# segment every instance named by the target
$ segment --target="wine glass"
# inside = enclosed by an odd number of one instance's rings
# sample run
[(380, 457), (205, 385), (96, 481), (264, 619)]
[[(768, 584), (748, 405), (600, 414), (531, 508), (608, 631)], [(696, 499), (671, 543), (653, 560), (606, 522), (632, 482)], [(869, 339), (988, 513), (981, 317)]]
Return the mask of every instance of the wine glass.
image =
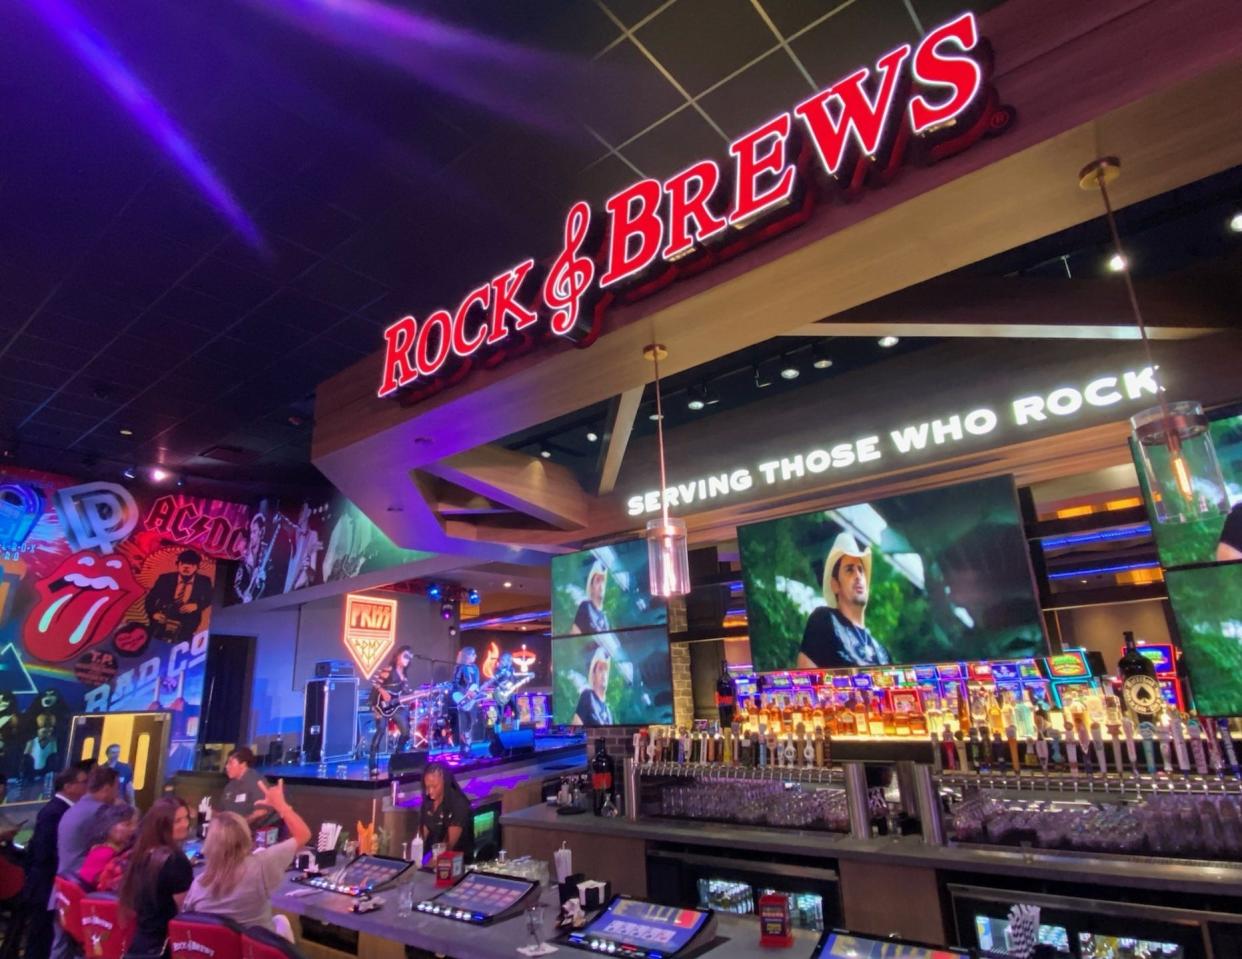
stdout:
[(540, 903), (529, 907), (526, 911), (526, 928), (532, 939), (532, 948), (536, 953), (543, 948), (543, 935), (544, 905)]

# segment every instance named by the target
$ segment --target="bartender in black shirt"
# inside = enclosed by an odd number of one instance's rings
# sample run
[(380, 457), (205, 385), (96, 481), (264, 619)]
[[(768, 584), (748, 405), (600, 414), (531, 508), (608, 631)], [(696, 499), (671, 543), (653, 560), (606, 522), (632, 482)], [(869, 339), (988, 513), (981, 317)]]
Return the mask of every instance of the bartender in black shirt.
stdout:
[(471, 809), (469, 799), (465, 796), (450, 770), (443, 763), (433, 762), (423, 772), (423, 797), (420, 809), (418, 831), (429, 854), (435, 844), (444, 843), (446, 851), (461, 851), (467, 863), (471, 861), (474, 841)]

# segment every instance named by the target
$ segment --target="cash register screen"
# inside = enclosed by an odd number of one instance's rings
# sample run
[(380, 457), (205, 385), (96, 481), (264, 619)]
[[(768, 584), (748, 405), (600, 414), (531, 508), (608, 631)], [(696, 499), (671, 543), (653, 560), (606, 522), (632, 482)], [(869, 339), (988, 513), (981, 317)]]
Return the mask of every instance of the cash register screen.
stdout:
[(683, 948), (700, 931), (710, 915), (708, 911), (670, 907), (618, 896), (599, 917), (593, 921), (585, 932), (591, 938), (639, 946), (647, 950), (656, 950), (665, 955), (672, 954)]
[(434, 898), (438, 905), (466, 911), (489, 919), (509, 909), (531, 890), (534, 885), (532, 881), (478, 873), (468, 873), (459, 883)]
[(833, 931), (826, 934), (822, 948), (815, 954), (815, 959), (969, 959), (969, 952), (932, 946), (922, 946), (898, 940), (883, 940), (847, 933)]

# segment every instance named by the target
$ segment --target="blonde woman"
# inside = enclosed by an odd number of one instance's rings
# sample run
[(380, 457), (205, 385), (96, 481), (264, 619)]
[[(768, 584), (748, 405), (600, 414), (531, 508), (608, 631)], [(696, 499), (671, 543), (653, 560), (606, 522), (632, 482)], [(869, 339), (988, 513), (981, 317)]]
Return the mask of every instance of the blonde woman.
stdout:
[(260, 781), (263, 798), (256, 804), (268, 807), (280, 817), (290, 834), (289, 838), (273, 846), (252, 852), (252, 838), (249, 825), (239, 814), (225, 812), (217, 814), (212, 820), (203, 849), (205, 869), (193, 882), (182, 905), (183, 910), (223, 915), (244, 926), (259, 925), (293, 940), (288, 922), (282, 917), (273, 917), (271, 898), (298, 849), (307, 843), (312, 832), (302, 817), (285, 800), (282, 779), (274, 787)]

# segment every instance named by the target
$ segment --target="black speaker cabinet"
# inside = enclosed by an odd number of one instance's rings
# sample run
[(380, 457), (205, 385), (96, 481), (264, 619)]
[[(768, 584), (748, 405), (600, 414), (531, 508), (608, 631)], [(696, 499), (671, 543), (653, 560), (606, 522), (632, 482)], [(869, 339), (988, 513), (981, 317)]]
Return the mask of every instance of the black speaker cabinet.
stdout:
[(302, 742), (306, 762), (332, 762), (351, 758), (357, 741), (357, 709), (358, 681), (354, 678), (328, 678), (309, 680), (305, 686), (304, 719)]
[(530, 755), (535, 753), (535, 742), (533, 729), (499, 730), (493, 727), (489, 736), (489, 752), (494, 757), (512, 757)]
[(397, 778), (410, 773), (416, 773), (420, 775), (428, 763), (428, 751), (424, 749), (391, 754), (389, 759), (388, 774), (390, 778)]

